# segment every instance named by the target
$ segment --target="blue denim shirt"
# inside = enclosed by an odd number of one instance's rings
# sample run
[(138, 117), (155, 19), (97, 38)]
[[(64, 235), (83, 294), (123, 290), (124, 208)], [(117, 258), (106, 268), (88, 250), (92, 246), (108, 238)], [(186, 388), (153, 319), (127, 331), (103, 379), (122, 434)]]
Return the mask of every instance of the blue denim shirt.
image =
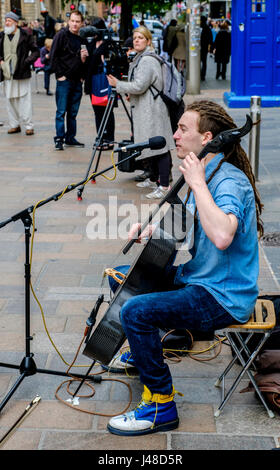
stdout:
[[(258, 246), (255, 201), (253, 189), (246, 175), (240, 170), (231, 164), (224, 162), (221, 167), (209, 183), (208, 187), (217, 206), (227, 214), (232, 213), (238, 218), (238, 227), (231, 245), (225, 250), (219, 250), (209, 239), (202, 228), (198, 212), (198, 218), (194, 236), (194, 244), (190, 251), (192, 258), (188, 263), (179, 265), (175, 279), (175, 284), (193, 284), (200, 285), (207, 289), (224, 308), (238, 321), (244, 323), (248, 320), (253, 310), (258, 294), (257, 282), (259, 271)], [(205, 171), (207, 180), (223, 157), (223, 154), (217, 154), (207, 165)], [(195, 205), (193, 193), (191, 193), (188, 203)]]

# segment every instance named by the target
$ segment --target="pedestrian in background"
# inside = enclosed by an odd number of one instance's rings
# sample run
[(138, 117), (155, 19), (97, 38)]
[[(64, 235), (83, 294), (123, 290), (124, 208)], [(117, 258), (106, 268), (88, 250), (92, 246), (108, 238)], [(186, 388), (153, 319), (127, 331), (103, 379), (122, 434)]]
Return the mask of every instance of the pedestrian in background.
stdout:
[(207, 19), (205, 16), (201, 16), (201, 81), (205, 81), (207, 69), (207, 60), (208, 52), (210, 52), (213, 43), (212, 34), (211, 30), (207, 23)]
[(214, 43), (213, 50), (215, 57), (215, 61), (217, 65), (216, 75), (216, 79), (226, 79), (227, 64), (228, 64), (230, 59), (231, 53), (231, 34), (229, 31), (228, 22), (223, 22), (220, 26), (220, 31), (218, 32)]
[(54, 94), (49, 91), (50, 85), (50, 77), (51, 73), (50, 58), (50, 52), (53, 40), (48, 38), (45, 41), (44, 48), (43, 46), (40, 50), (40, 56), (41, 62), (44, 66), (44, 87), (46, 91), (46, 94), (50, 96)]
[(46, 10), (41, 11), (41, 15), (43, 16), (44, 20), (44, 27), (45, 33), (47, 38), (52, 38), (54, 37), (56, 32), (55, 29), (56, 20), (52, 17), (49, 14), (48, 10), (44, 9)]
[[(80, 47), (88, 42), (79, 36), (79, 32), (83, 22), (83, 15), (78, 11), (73, 11), (70, 16), (68, 26), (60, 30), (54, 37), (51, 49), (50, 58), (51, 71), (55, 73), (57, 81), (56, 90), (56, 116), (55, 120), (56, 134), (54, 138), (55, 146), (55, 150), (64, 150), (64, 145), (75, 147), (84, 147), (84, 144), (77, 141), (75, 137), (77, 129), (76, 119), (79, 109), (82, 96), (82, 80), (85, 76), (86, 68), (85, 63), (88, 56), (88, 50)], [(66, 119), (66, 130), (65, 127), (65, 117)]]
[(185, 25), (180, 23), (177, 27), (176, 32), (177, 46), (174, 51), (172, 55), (176, 67), (179, 72), (184, 72), (186, 65), (186, 42)]
[(12, 12), (5, 14), (5, 24), (4, 31), (0, 33), (0, 80), (4, 82), (4, 92), (6, 99), (8, 118), (10, 128), (7, 134), (12, 134), (21, 132), (20, 122), (22, 122), (26, 130), (26, 135), (34, 135), (34, 127), (32, 119), (31, 71), (31, 67), (39, 56), (39, 50), (35, 43), (33, 35), (28, 33), (18, 26), (19, 16)]
[(172, 54), (177, 46), (176, 31), (177, 33), (176, 25), (177, 27), (177, 21), (176, 19), (172, 19), (169, 24), (165, 29), (163, 33), (163, 51), (167, 53), (168, 53), (169, 59), (171, 63), (172, 60)]

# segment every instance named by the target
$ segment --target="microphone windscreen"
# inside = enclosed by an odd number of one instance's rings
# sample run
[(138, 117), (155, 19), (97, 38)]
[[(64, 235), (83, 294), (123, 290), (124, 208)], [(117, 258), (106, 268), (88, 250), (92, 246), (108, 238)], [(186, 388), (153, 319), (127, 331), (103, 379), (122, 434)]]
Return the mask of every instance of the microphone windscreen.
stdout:
[(166, 139), (162, 136), (157, 136), (149, 139), (149, 143), (150, 149), (154, 150), (164, 148), (166, 144)]

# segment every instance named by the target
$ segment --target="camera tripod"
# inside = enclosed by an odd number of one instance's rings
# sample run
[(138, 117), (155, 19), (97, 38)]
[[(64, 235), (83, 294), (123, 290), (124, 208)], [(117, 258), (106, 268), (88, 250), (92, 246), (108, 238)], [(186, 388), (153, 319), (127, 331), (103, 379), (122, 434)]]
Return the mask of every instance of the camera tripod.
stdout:
[[(90, 173), (91, 169), (97, 150), (98, 150), (98, 154), (96, 163), (94, 173), (98, 170), (99, 163), (102, 150), (103, 140), (104, 134), (107, 124), (112, 112), (114, 107), (117, 107), (118, 104), (117, 101), (119, 97), (126, 113), (131, 124), (132, 129), (132, 119), (123, 100), (122, 96), (117, 93), (115, 88), (112, 88), (102, 119), (98, 132), (98, 134), (96, 138), (93, 146), (93, 150), (90, 162), (85, 176), (86, 181)], [(82, 200), (82, 196), (84, 189), (84, 185), (78, 188), (77, 194), (77, 198), (80, 202)], [(95, 183), (95, 178), (92, 178), (92, 183)]]

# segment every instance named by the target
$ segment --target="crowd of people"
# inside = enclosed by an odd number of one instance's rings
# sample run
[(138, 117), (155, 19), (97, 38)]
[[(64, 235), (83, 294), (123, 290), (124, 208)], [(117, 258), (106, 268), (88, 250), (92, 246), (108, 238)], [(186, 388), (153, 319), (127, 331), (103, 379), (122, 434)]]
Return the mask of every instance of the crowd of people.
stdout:
[[(128, 51), (137, 54), (130, 62), (128, 81), (119, 80), (115, 77), (106, 75), (104, 57), (106, 53), (106, 42), (97, 35), (89, 40), (80, 36), (80, 28), (89, 22), (85, 21), (80, 11), (72, 11), (68, 23), (53, 20), (48, 11), (42, 11), (43, 21), (36, 20), (28, 24), (20, 19), (13, 11), (6, 14), (4, 31), (0, 35), (0, 79), (3, 83), (8, 112), (9, 134), (21, 133), (21, 125), (25, 127), (26, 135), (34, 135), (34, 126), (32, 118), (31, 78), (32, 69), (44, 71), (44, 87), (48, 96), (53, 94), (50, 89), (50, 75), (54, 73), (56, 81), (55, 101), (56, 105), (54, 145), (56, 150), (64, 150), (65, 146), (84, 147), (76, 138), (77, 128), (76, 120), (83, 92), (89, 96), (95, 118), (96, 132), (99, 133), (112, 86), (118, 93), (123, 94), (130, 103), (132, 122), (132, 133), (135, 141), (141, 141), (156, 135), (164, 135), (168, 144), (160, 151), (152, 151), (144, 150), (138, 165), (144, 171), (135, 177), (138, 187), (152, 190), (146, 196), (150, 198), (162, 198), (169, 189), (169, 184), (172, 179), (172, 163), (170, 151), (175, 147), (167, 108), (162, 99), (155, 99), (151, 91), (153, 85), (158, 90), (162, 89), (161, 65), (148, 53), (154, 48), (152, 33), (145, 26), (143, 21), (138, 22), (133, 16), (133, 35), (126, 40)], [(201, 79), (205, 80), (208, 53), (214, 54), (217, 65), (217, 79), (225, 78), (227, 65), (230, 55), (230, 37), (227, 22), (212, 23), (202, 16), (201, 21)], [(163, 25), (161, 45), (157, 53), (172, 62), (183, 75), (186, 69), (186, 42), (185, 25), (173, 19), (167, 24)], [(98, 148), (102, 150), (111, 150), (114, 146), (115, 127), (114, 110), (112, 110), (103, 129), (102, 142)], [(90, 23), (95, 29), (111, 31), (112, 36), (118, 36), (118, 24), (111, 21), (106, 24), (102, 18), (93, 17)], [(102, 100), (94, 95), (93, 88), (96, 81), (102, 83), (102, 87), (106, 92)]]
[[(82, 98), (84, 81), (84, 92), (89, 95), (94, 114), (97, 134), (100, 129), (106, 108), (106, 99), (94, 101), (93, 82), (102, 77), (102, 87), (107, 91), (107, 101), (112, 86), (118, 93), (123, 94), (130, 103), (134, 141), (141, 141), (156, 135), (164, 135), (168, 144), (160, 151), (144, 150), (139, 164), (143, 171), (141, 175), (136, 176), (137, 187), (149, 189), (148, 198), (162, 198), (167, 193), (172, 176), (171, 170), (172, 164), (170, 151), (175, 147), (167, 108), (162, 99), (155, 99), (150, 88), (162, 89), (163, 84), (160, 64), (148, 54), (153, 48), (153, 38), (151, 32), (144, 26), (143, 21), (139, 23), (133, 18), (133, 36), (128, 39), (130, 52), (134, 51), (136, 55), (130, 63), (128, 81), (119, 80), (115, 77), (106, 75), (104, 68), (104, 56), (106, 52), (106, 43), (97, 35), (90, 42), (80, 36), (80, 30), (84, 23), (84, 18), (78, 10), (71, 13), (68, 23), (56, 22), (47, 11), (42, 12), (43, 21), (35, 20), (28, 25), (12, 12), (6, 13), (4, 30), (0, 35), (0, 49), (1, 79), (4, 83), (4, 92), (6, 97), (9, 125), (8, 134), (20, 133), (23, 124), (26, 135), (34, 135), (34, 127), (32, 119), (31, 78), (32, 69), (38, 67), (44, 71), (44, 85), (47, 95), (51, 96), (50, 85), (50, 76), (54, 72), (56, 80), (56, 105), (54, 145), (56, 150), (64, 150), (66, 146), (85, 147), (76, 139), (77, 127), (76, 120)], [(208, 52), (214, 53), (217, 64), (217, 78), (225, 78), (226, 68), (230, 52), (230, 43), (225, 38), (228, 34), (225, 21), (217, 28), (217, 24), (208, 25), (206, 17), (201, 16), (201, 80), (205, 79)], [(186, 37), (184, 24), (177, 24), (177, 20), (173, 19), (163, 29), (160, 54), (173, 61), (180, 72), (184, 73), (186, 64)], [(103, 130), (101, 150), (111, 150), (114, 146), (115, 122), (113, 109)], [(94, 17), (90, 24), (97, 29), (111, 31), (112, 35), (118, 34), (117, 24), (111, 22), (106, 25), (102, 18)], [(229, 43), (227, 54), (223, 54), (222, 49)]]
[[(169, 189), (171, 162), (170, 151), (176, 147), (180, 171), (189, 188), (185, 200), (194, 217), (194, 243), (190, 251), (192, 256), (188, 262), (175, 266), (173, 254), (165, 267), (160, 291), (132, 296), (125, 302), (120, 311), (120, 320), (131, 350), (118, 355), (111, 363), (123, 371), (128, 367), (136, 368), (144, 388), (141, 402), (133, 411), (109, 419), (108, 430), (112, 433), (124, 436), (133, 436), (178, 428), (179, 420), (174, 397), (176, 393), (168, 365), (164, 361), (159, 329), (185, 329), (203, 332), (212, 332), (234, 323), (246, 323), (252, 313), (258, 294), (258, 236), (263, 234), (261, 216), (262, 206), (249, 160), (239, 141), (228, 145), (223, 152), (208, 153), (200, 160), (198, 156), (209, 142), (221, 132), (238, 127), (224, 108), (216, 103), (205, 100), (194, 102), (188, 106), (179, 120), (176, 131), (173, 135), (168, 108), (159, 95), (156, 100), (150, 90), (151, 84), (161, 90), (162, 78), (160, 62), (149, 53), (152, 49), (152, 34), (143, 24), (134, 28), (129, 49), (134, 52), (130, 62), (127, 82), (104, 70), (104, 41), (97, 31), (104, 29), (102, 18), (94, 21), (96, 37), (90, 42), (79, 34), (84, 19), (80, 11), (72, 11), (66, 27), (62, 27), (41, 46), (46, 49), (41, 57), (56, 76), (55, 150), (63, 150), (64, 146), (83, 147), (76, 137), (77, 130), (76, 119), (82, 97), (84, 80), (95, 116), (97, 132), (103, 115), (93, 101), (92, 84), (96, 75), (106, 75), (109, 95), (110, 86), (126, 97), (131, 107), (134, 138), (137, 143), (158, 135), (165, 136), (166, 146), (159, 150), (144, 149), (142, 156), (145, 174), (139, 188), (154, 189), (146, 197), (155, 199), (164, 197)], [(31, 104), (31, 69), (41, 53), (34, 36), (19, 26), (19, 18), (13, 11), (5, 15), (5, 29), (0, 35), (0, 62), (10, 126), (8, 134), (21, 133), (20, 122), (26, 127), (26, 136), (34, 133)], [(220, 42), (225, 43), (224, 34), (227, 30), (223, 23), (218, 31), (213, 31), (202, 19), (202, 31), (208, 39), (207, 53), (213, 51), (217, 65), (217, 75), (224, 77), (228, 57), (218, 53)], [(182, 45), (179, 36), (183, 30), (172, 21), (163, 39), (165, 52), (176, 60), (176, 65), (182, 70), (182, 60), (175, 50)], [(105, 149), (114, 143), (114, 116), (107, 124)], [(149, 225), (140, 238), (152, 234), (154, 227)], [(139, 224), (130, 231), (131, 239), (139, 229)], [(127, 274), (128, 266), (117, 268)], [(111, 281), (111, 287), (114, 292), (117, 286)], [(205, 61), (202, 72), (206, 74)], [(173, 38), (178, 35), (177, 44)], [(48, 27), (52, 23), (48, 17)]]

